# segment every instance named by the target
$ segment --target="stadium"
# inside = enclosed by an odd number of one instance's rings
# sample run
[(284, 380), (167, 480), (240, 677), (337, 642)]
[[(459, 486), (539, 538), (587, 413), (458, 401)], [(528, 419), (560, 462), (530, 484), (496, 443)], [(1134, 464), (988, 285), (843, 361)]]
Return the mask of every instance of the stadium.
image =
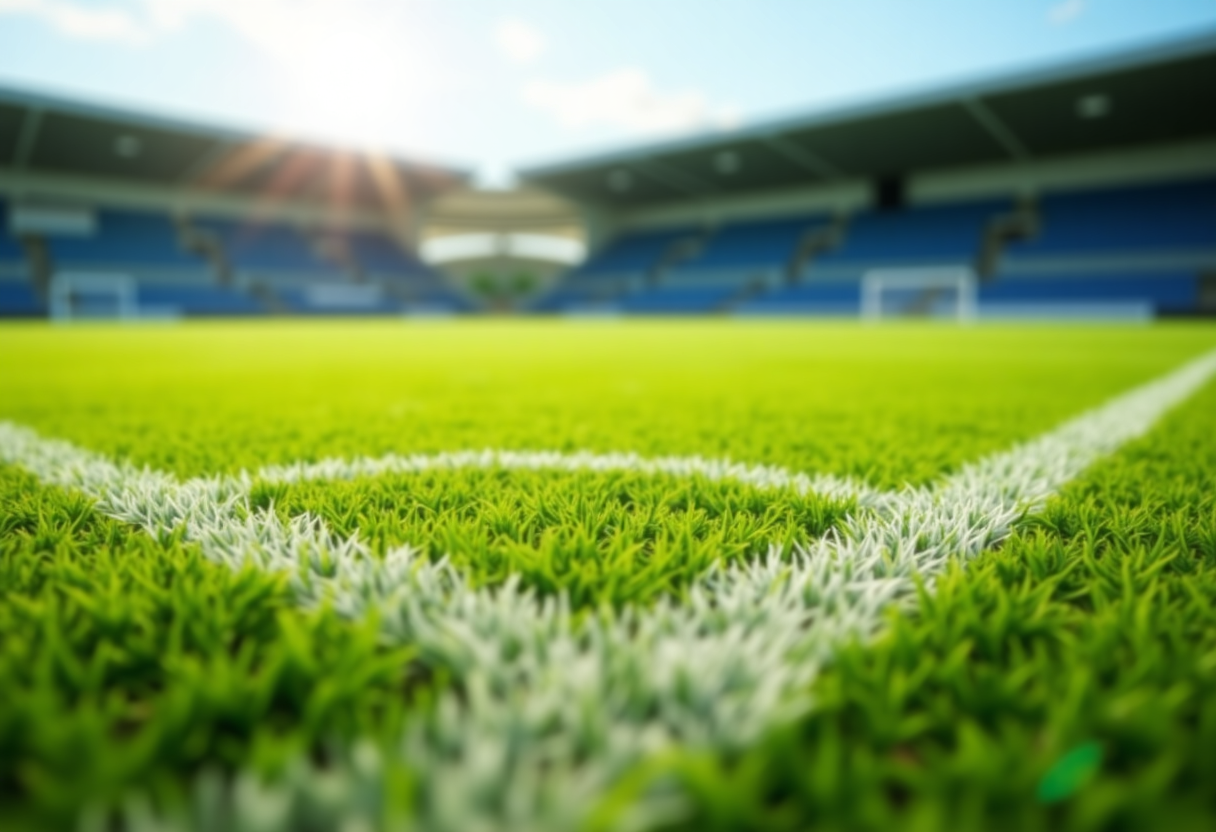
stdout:
[[(1216, 12), (1205, 25), (1153, 39), (727, 124), (545, 155), (489, 187), (474, 168), (421, 154), (0, 80), (0, 828), (90, 830), (394, 830), (1209, 829), (1216, 825)], [(99, 31), (144, 51), (187, 26), (111, 15)], [(0, 48), (12, 14), (85, 32), (60, 4), (0, 6)], [(513, 23), (506, 45), (531, 67), (542, 42)], [(543, 84), (527, 100), (562, 98)]]

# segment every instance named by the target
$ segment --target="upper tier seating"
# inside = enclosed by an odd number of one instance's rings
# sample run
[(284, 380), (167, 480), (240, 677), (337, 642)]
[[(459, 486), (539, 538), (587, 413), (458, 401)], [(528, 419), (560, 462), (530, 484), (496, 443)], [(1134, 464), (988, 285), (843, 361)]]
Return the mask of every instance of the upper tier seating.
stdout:
[(125, 268), (154, 267), (178, 269), (183, 268), (202, 269), (206, 264), (200, 257), (184, 250), (178, 243), (178, 232), (169, 216), (159, 212), (111, 209), (96, 210), (96, 227), (93, 235), (80, 237), (44, 234), (51, 258), (56, 267)]
[(432, 274), (431, 269), (416, 256), (386, 235), (368, 231), (347, 232), (342, 235), (346, 240), (349, 252), (360, 268), (367, 274), (386, 277), (406, 277)]
[(828, 217), (812, 215), (803, 217), (774, 220), (743, 222), (725, 225), (712, 235), (699, 255), (681, 264), (682, 269), (707, 269), (762, 266), (777, 268), (785, 266), (795, 254), (798, 244), (809, 229), (828, 222)]
[(340, 270), (318, 257), (303, 234), (291, 226), (277, 223), (207, 218), (194, 220), (195, 228), (215, 234), (231, 267), (239, 272), (264, 270), (302, 275), (335, 276)]
[(1040, 200), (1041, 231), (1035, 238), (1010, 244), (1007, 254), (1017, 256), (1178, 251), (1216, 248), (1216, 180), (1050, 194)]
[(613, 276), (641, 274), (654, 267), (670, 246), (679, 240), (697, 234), (694, 229), (682, 229), (629, 233), (613, 240), (574, 271), (572, 277)]
[(901, 263), (911, 261), (941, 260), (966, 261), (974, 257), (980, 247), (987, 224), (994, 218), (1010, 210), (1012, 200), (984, 200), (974, 202), (933, 205), (910, 206), (898, 211), (863, 211), (851, 218), (842, 246), (815, 257), (815, 264)]

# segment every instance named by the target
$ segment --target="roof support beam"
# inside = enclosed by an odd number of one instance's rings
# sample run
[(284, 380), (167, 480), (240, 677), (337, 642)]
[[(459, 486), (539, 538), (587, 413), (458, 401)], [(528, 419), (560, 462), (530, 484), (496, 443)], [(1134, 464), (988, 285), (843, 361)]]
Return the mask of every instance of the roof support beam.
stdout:
[(381, 206), (387, 211), (394, 222), (403, 226), (407, 225), (411, 213), (414, 200), (406, 177), (387, 157), (374, 153), (368, 153), (361, 158), (371, 179)]
[(225, 157), (234, 144), (231, 140), (217, 139), (215, 143), (200, 154), (196, 159), (186, 166), (179, 175), (179, 183), (185, 185), (204, 178), (207, 173)]
[(844, 172), (818, 155), (780, 135), (770, 135), (760, 139), (764, 144), (805, 171), (826, 179), (837, 179), (844, 177)]
[(258, 172), (280, 162), (282, 158), (291, 148), (286, 140), (270, 136), (264, 136), (232, 147), (196, 183), (203, 187), (222, 189), (237, 188)]
[(12, 160), (12, 167), (16, 170), (22, 170), (28, 165), (38, 138), (43, 120), (44, 112), (41, 108), (31, 107), (26, 112), (22, 121)]
[(988, 108), (978, 96), (961, 100), (961, 104), (975, 120), (1014, 161), (1022, 161), (1030, 158), (1030, 154), (1015, 133)]

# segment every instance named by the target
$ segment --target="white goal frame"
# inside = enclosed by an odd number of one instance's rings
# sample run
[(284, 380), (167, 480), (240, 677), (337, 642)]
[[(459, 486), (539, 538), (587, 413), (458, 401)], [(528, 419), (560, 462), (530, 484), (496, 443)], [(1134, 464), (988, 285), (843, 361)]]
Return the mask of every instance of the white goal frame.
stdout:
[(956, 318), (962, 322), (974, 320), (977, 314), (977, 279), (973, 270), (965, 266), (941, 266), (933, 267), (871, 269), (863, 275), (861, 283), (861, 316), (863, 320), (878, 321), (884, 317), (882, 301), (884, 292), (889, 289), (954, 289), (956, 293)]
[(74, 306), (77, 293), (86, 293), (92, 296), (112, 295), (114, 299), (115, 315), (107, 317), (123, 320), (134, 318), (138, 316), (137, 288), (134, 279), (128, 275), (108, 273), (58, 273), (52, 278), (49, 288), (49, 311), (52, 319), (58, 321), (69, 321), (81, 317)]

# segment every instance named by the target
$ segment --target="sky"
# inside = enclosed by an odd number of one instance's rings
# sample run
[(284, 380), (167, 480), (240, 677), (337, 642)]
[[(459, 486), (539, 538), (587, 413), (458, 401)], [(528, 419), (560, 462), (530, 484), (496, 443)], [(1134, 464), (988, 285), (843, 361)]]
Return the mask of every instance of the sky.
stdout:
[(0, 84), (245, 129), (317, 138), (466, 167), (488, 184), (506, 182), (517, 168), (690, 133), (721, 130), (993, 74), (1015, 71), (1216, 29), (1216, 0), (579, 0), (0, 0)]

